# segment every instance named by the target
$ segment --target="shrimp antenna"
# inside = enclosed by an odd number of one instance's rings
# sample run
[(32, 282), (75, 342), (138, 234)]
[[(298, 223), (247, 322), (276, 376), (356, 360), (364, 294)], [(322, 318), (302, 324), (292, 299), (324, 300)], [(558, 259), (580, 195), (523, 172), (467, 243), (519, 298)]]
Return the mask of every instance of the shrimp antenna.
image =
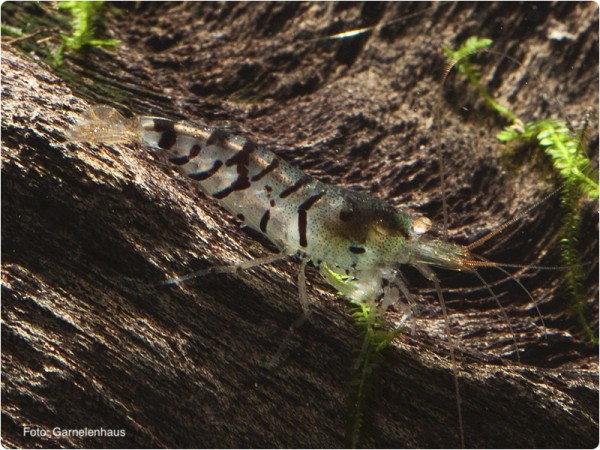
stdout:
[[(500, 263), (482, 258), (483, 257), (471, 253), (471, 255), (475, 257), (480, 259), (480, 261), (472, 260), (465, 261), (464, 264), (467, 266), (475, 268), (480, 267), (492, 267), (496, 268), (500, 267), (509, 268), (525, 269), (548, 270), (565, 270), (569, 268), (569, 266), (544, 266), (521, 264), (504, 263)], [(580, 264), (583, 265), (590, 265), (588, 264)]]
[[(438, 103), (434, 115), (435, 126), (436, 130), (436, 138), (439, 145), (437, 153), (438, 153), (439, 169), (441, 189), (443, 221), (444, 238), (448, 240), (448, 227), (449, 223), (448, 216), (448, 209), (446, 192), (445, 175), (446, 174), (444, 157), (442, 152), (441, 131), (441, 108), (439, 102)], [(443, 87), (447, 74), (445, 74), (441, 89), (443, 93)]]
[(512, 338), (516, 353), (517, 360), (519, 363), (521, 362), (520, 357), (517, 336), (505, 309), (500, 301), (498, 297), (489, 284), (478, 271), (474, 271), (474, 273), (479, 279), (490, 293), (494, 299), (500, 310), (509, 328)]
[[(497, 264), (484, 258), (480, 256), (473, 255), (478, 259), (486, 263), (492, 263), (490, 267), (494, 267), (506, 275), (520, 287), (527, 295), (534, 306), (536, 310), (537, 314), (540, 319), (543, 330), (543, 334), (546, 339), (548, 334), (546, 325), (540, 310), (538, 303), (528, 289), (523, 285), (521, 281), (517, 279), (514, 275), (502, 267), (504, 264)], [(545, 267), (527, 266), (522, 266), (523, 269), (534, 268), (542, 269)], [(488, 286), (479, 274), (475, 271), (477, 275), (486, 285), (491, 292), (491, 287)], [(553, 269), (551, 266), (546, 269)], [(497, 299), (496, 295), (494, 294), (492, 295)], [(513, 265), (506, 265), (512, 267)], [(514, 265), (515, 266), (519, 267), (520, 266)], [(557, 267), (556, 269), (561, 269)]]
[(434, 274), (431, 279), (434, 283), (444, 318), (444, 324), (450, 351), (450, 356), (452, 365), (455, 393), (457, 401), (457, 411), (458, 417), (461, 448), (465, 449), (465, 442), (463, 418), (462, 414), (461, 399), (458, 377), (458, 369), (456, 359), (455, 350), (456, 346), (453, 338), (451, 332), (448, 313), (446, 305), (439, 280)]
[(487, 241), (501, 233), (510, 226), (520, 220), (529, 213), (543, 203), (558, 193), (562, 188), (560, 187), (554, 190), (549, 194), (516, 216), (512, 219), (499, 226), (481, 238), (470, 244), (466, 246), (469, 251), (480, 246)]

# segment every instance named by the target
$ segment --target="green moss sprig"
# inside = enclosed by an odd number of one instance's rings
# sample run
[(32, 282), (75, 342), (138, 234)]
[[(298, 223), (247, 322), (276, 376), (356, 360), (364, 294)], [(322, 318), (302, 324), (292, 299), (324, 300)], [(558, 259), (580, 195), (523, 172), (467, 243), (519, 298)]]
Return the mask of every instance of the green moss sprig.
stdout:
[(471, 56), (481, 51), (490, 46), (494, 42), (490, 39), (473, 36), (467, 39), (456, 51), (447, 46), (441, 47), (449, 62), (448, 71), (455, 67), (459, 73), (465, 76), (470, 84), (475, 87), (479, 93), (490, 107), (509, 120), (513, 121), (517, 118), (514, 113), (497, 102), (490, 93), (486, 86), (481, 81), (481, 74), (470, 60)]
[(352, 313), (356, 325), (363, 337), (361, 350), (355, 364), (356, 376), (350, 381), (350, 417), (346, 437), (347, 443), (350, 448), (357, 448), (363, 425), (363, 417), (365, 408), (370, 395), (370, 386), (373, 372), (381, 360), (381, 351), (387, 347), (399, 333), (400, 329), (389, 331), (385, 330), (380, 311), (374, 303), (367, 303), (353, 300), (354, 307)]
[(63, 55), (66, 50), (78, 51), (85, 46), (117, 46), (121, 41), (114, 39), (100, 39), (94, 36), (97, 25), (101, 22), (104, 3), (103, 1), (62, 1), (57, 4), (60, 9), (68, 10), (71, 14), (71, 20), (72, 34), (68, 35), (60, 34), (62, 44), (53, 56), (54, 65), (58, 67), (63, 64)]
[(598, 171), (593, 168), (582, 136), (570, 128), (565, 120), (555, 119), (547, 119), (527, 122), (520, 119), (510, 109), (499, 104), (492, 96), (485, 85), (480, 80), (481, 74), (469, 58), (476, 53), (484, 50), (494, 42), (488, 38), (470, 37), (456, 51), (444, 46), (443, 50), (449, 60), (450, 68), (455, 67), (481, 95), (489, 107), (511, 122), (496, 137), (502, 142), (520, 141), (525, 142), (534, 142), (536, 147), (541, 148), (550, 159), (554, 170), (560, 180), (561, 190), (561, 202), (564, 212), (560, 233), (561, 255), (565, 270), (566, 285), (573, 304), (572, 311), (591, 343), (598, 343), (597, 338), (587, 323), (584, 314), (585, 300), (583, 296), (583, 281), (584, 277), (579, 250), (579, 239), (581, 227), (581, 212), (585, 199), (599, 200)]
[[(363, 425), (364, 412), (370, 396), (370, 387), (372, 383), (372, 374), (381, 360), (381, 353), (403, 329), (399, 328), (389, 331), (382, 319), (383, 311), (374, 301), (368, 302), (353, 300), (352, 314), (355, 324), (362, 336), (362, 343), (354, 367), (355, 374), (349, 383), (349, 391), (348, 402), (349, 418), (346, 431), (346, 440), (348, 448), (356, 448), (359, 442)], [(355, 288), (347, 275), (338, 274), (324, 264), (321, 268), (321, 273), (328, 282), (336, 289), (340, 295), (351, 298)]]
[(591, 168), (591, 163), (587, 155), (587, 150), (578, 135), (569, 129), (568, 125), (565, 121), (556, 119), (545, 119), (540, 121), (526, 122), (523, 127), (508, 126), (496, 136), (501, 142), (507, 142), (515, 140), (530, 141), (535, 140), (538, 146), (542, 147), (551, 160), (555, 171), (560, 177), (566, 187), (575, 188), (589, 199), (598, 200), (599, 190), (597, 175)]

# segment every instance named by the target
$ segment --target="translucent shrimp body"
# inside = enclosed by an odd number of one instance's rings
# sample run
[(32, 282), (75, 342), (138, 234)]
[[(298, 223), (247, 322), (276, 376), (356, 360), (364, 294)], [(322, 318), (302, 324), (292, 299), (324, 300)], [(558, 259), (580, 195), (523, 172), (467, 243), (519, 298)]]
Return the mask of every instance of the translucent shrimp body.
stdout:
[[(423, 235), (432, 223), (425, 217), (415, 217), (372, 196), (323, 183), (293, 167), (268, 150), (246, 138), (220, 129), (161, 118), (142, 116), (126, 119), (112, 107), (97, 106), (92, 108), (71, 135), (72, 141), (137, 143), (158, 150), (160, 155), (187, 177), (197, 183), (207, 195), (214, 198), (246, 224), (263, 234), (285, 254), (298, 255), (305, 261), (312, 261), (331, 284), (352, 300), (364, 301), (383, 298), (386, 305), (398, 298), (398, 291), (388, 288), (400, 282), (396, 274), (402, 264), (412, 265), (432, 281), (436, 276), (427, 266), (435, 266), (455, 270), (471, 270), (476, 264), (467, 248)], [(343, 286), (331, 277), (331, 272), (346, 275), (350, 281)]]

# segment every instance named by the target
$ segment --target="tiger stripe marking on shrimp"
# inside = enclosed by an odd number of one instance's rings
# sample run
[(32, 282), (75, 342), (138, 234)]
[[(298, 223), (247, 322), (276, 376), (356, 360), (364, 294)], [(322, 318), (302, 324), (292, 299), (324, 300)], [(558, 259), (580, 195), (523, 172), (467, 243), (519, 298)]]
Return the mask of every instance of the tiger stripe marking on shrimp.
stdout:
[(194, 144), (187, 155), (179, 157), (174, 157), (168, 160), (173, 164), (176, 165), (184, 165), (186, 164), (191, 160), (200, 154), (202, 147), (198, 144)]
[(279, 166), (279, 158), (275, 156), (274, 156), (273, 160), (270, 162), (268, 166), (257, 174), (252, 177), (251, 177), (250, 181), (253, 182), (259, 181)]
[(174, 128), (174, 123), (165, 119), (155, 118), (152, 123), (153, 125), (152, 129), (161, 135), (158, 141), (158, 146), (163, 149), (167, 150), (171, 148), (176, 142), (177, 138), (177, 134)]
[(169, 159), (169, 163), (170, 161), (172, 164), (180, 166), (180, 165), (184, 165), (188, 163), (190, 159), (189, 156), (185, 156), (181, 157), (176, 157)]
[(189, 157), (188, 161), (198, 156), (200, 153), (202, 149), (202, 147), (198, 144), (194, 144), (191, 150), (190, 149)]
[(237, 169), (238, 177), (232, 184), (219, 192), (213, 193), (213, 198), (222, 199), (226, 197), (234, 191), (245, 190), (251, 186), (251, 182), (248, 175), (249, 173), (250, 154), (254, 152), (257, 147), (256, 144), (251, 141), (246, 141), (241, 150), (228, 160), (225, 162), (225, 166), (231, 166), (235, 165)]
[(299, 189), (310, 181), (311, 181), (312, 177), (306, 176), (306, 175), (301, 177), (298, 181), (291, 186), (287, 188), (279, 194), (279, 197), (283, 199), (291, 195), (299, 190)]
[(221, 167), (223, 164), (221, 160), (216, 160), (213, 164), (212, 168), (208, 170), (189, 174), (188, 177), (196, 181), (203, 181), (208, 179), (214, 175)]
[(266, 210), (262, 217), (260, 221), (260, 229), (263, 233), (267, 233), (267, 226), (270, 219), (270, 210)]
[(224, 148), (228, 146), (229, 140), (229, 134), (225, 131), (221, 129), (215, 129), (210, 135), (206, 142), (206, 145), (209, 146), (223, 147)]
[(321, 192), (306, 200), (306, 201), (299, 206), (298, 211), (298, 225), (300, 240), (299, 238), (299, 243), (301, 247), (307, 247), (307, 221), (308, 213), (309, 209), (325, 195), (325, 192)]

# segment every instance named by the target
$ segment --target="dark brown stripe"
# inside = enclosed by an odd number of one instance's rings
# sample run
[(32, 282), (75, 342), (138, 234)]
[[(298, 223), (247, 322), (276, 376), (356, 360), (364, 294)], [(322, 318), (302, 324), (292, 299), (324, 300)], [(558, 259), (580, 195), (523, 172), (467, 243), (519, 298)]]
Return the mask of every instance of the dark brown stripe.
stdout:
[(169, 162), (175, 165), (183, 165), (189, 162), (189, 154), (188, 156), (184, 156), (171, 158), (170, 157)]
[(366, 249), (361, 247), (350, 246), (349, 248), (350, 252), (354, 253), (355, 254), (361, 254), (366, 252)]
[(163, 132), (169, 130), (173, 130), (174, 126), (174, 122), (172, 120), (160, 118), (154, 118), (153, 121), (153, 130), (157, 132)]
[(222, 199), (226, 197), (232, 192), (234, 191), (233, 186), (232, 188), (233, 184), (219, 191), (212, 193), (212, 196), (217, 199)]
[(194, 158), (199, 155), (202, 149), (202, 146), (199, 144), (194, 144), (191, 149), (189, 154), (189, 158), (190, 160)]
[(206, 143), (207, 146), (212, 146), (212, 145), (223, 148), (227, 146), (227, 143), (229, 139), (230, 133), (224, 130), (220, 129), (215, 129), (211, 134)]
[(278, 157), (274, 157), (274, 159), (270, 162), (268, 166), (266, 167), (261, 171), (249, 180), (253, 182), (258, 181), (268, 174), (269, 173), (276, 169), (279, 165), (279, 159)]
[(307, 247), (307, 238), (306, 234), (307, 228), (307, 213), (310, 208), (319, 200), (324, 196), (325, 192), (324, 191), (309, 198), (299, 206), (298, 211), (299, 242), (301, 247)]
[(231, 166), (236, 165), (238, 177), (231, 185), (219, 191), (212, 194), (216, 199), (222, 199), (228, 196), (232, 192), (247, 189), (251, 184), (248, 175), (249, 172), (248, 167), (250, 159), (250, 155), (257, 147), (255, 143), (251, 141), (247, 141), (239, 152), (225, 162), (226, 166)]
[(188, 177), (197, 181), (201, 181), (205, 180), (209, 178), (216, 173), (223, 164), (220, 160), (216, 160), (214, 163), (212, 168), (208, 170), (194, 173), (188, 175)]
[(199, 155), (202, 147), (198, 144), (194, 144), (190, 150), (188, 155), (178, 157), (170, 158), (169, 161), (170, 162), (175, 165), (183, 165), (187, 163), (192, 159)]
[(310, 181), (313, 178), (307, 175), (303, 175), (295, 184), (287, 188), (279, 194), (280, 198), (285, 198), (297, 191), (304, 185)]
[(260, 221), (260, 230), (264, 233), (268, 232), (267, 231), (267, 226), (270, 219), (270, 210), (266, 210), (266, 211), (263, 215)]
[(161, 136), (158, 143), (158, 146), (163, 149), (170, 149), (176, 142), (177, 138), (177, 134), (174, 129), (174, 122), (170, 120), (164, 119), (154, 119), (154, 131), (161, 133)]

